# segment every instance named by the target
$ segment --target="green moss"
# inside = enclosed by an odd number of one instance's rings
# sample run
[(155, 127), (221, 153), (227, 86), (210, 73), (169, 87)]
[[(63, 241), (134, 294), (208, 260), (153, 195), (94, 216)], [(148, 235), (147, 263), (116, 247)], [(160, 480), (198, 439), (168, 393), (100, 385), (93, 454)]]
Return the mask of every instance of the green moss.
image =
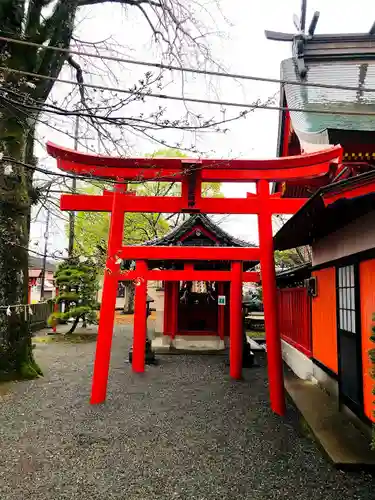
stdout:
[(97, 338), (97, 334), (92, 333), (88, 334), (81, 334), (71, 333), (73, 334), (57, 335), (51, 335), (39, 337), (34, 337), (34, 342), (39, 343), (48, 343), (46, 344), (62, 342), (69, 343), (76, 343), (95, 342)]
[(26, 362), (21, 364), (19, 374), (22, 379), (31, 380), (39, 377), (39, 374), (32, 363), (26, 363)]
[(246, 331), (246, 333), (247, 337), (251, 338), (255, 338), (264, 339), (265, 337), (265, 332), (263, 331)]

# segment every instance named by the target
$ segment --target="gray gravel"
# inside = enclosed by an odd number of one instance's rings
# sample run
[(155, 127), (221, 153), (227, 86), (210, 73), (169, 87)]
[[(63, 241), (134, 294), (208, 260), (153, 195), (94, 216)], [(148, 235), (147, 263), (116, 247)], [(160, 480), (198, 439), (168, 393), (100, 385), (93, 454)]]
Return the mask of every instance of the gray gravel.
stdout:
[(130, 342), (130, 330), (124, 327), (115, 335), (108, 397), (106, 405), (90, 407), (88, 403), (90, 389), (94, 344), (37, 344), (36, 355), (47, 376), (37, 381), (13, 383), (9, 394), (0, 400), (0, 500), (121, 499), (127, 500), (182, 499), (260, 499), (326, 500), (375, 499), (375, 480), (367, 473), (343, 473), (332, 468), (322, 456), (312, 441), (299, 433), (295, 411), (289, 407), (287, 418), (282, 420), (272, 414), (268, 407), (267, 382), (264, 367), (245, 370), (245, 381), (233, 382), (229, 378), (223, 358), (216, 356), (160, 356), (161, 366), (149, 368), (143, 376), (135, 376), (125, 362)]

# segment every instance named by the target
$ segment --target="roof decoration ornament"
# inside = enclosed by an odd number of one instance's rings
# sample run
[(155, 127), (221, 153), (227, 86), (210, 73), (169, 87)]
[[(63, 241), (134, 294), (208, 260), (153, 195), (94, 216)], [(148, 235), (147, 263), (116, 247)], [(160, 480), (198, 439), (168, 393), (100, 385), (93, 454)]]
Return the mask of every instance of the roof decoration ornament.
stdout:
[(299, 18), (295, 13), (293, 16), (293, 22), (297, 30), (297, 34), (290, 34), (265, 30), (266, 37), (271, 40), (292, 42), (292, 49), (299, 75), (303, 80), (307, 74), (307, 69), (304, 58), (306, 41), (312, 39), (321, 13), (316, 10), (313, 16), (308, 29), (306, 33), (306, 22), (307, 0), (301, 0), (301, 13)]
[(301, 0), (301, 12), (300, 17), (293, 15), (293, 21), (297, 30), (296, 34), (285, 33), (266, 30), (265, 32), (266, 38), (270, 40), (292, 42), (293, 57), (295, 61), (298, 75), (302, 80), (306, 78), (308, 69), (306, 65), (306, 59), (341, 59), (357, 57), (361, 57), (367, 59), (374, 59), (374, 53), (373, 43), (375, 35), (375, 21), (367, 33), (336, 34), (314, 35), (320, 15), (316, 10), (306, 31), (306, 23), (307, 0)]

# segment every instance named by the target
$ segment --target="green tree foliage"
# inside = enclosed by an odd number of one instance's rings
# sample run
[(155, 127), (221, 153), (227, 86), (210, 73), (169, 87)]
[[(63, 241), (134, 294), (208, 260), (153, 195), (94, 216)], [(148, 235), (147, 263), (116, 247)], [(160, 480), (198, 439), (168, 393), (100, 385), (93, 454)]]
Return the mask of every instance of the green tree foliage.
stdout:
[[(89, 255), (97, 255), (99, 247), (101, 250), (101, 256), (105, 259), (110, 218), (109, 213), (91, 212), (79, 212), (76, 217), (75, 234), (77, 250)], [(175, 214), (141, 213), (127, 213), (125, 217), (124, 230), (124, 244), (137, 244), (163, 236), (172, 227), (182, 221)], [(179, 196), (181, 192), (180, 183), (162, 182), (149, 182), (142, 184), (129, 184), (129, 189), (136, 191), (138, 195), (147, 196)], [(217, 197), (223, 196), (220, 190), (220, 183), (203, 183), (202, 190), (204, 196)], [(149, 157), (177, 157), (186, 158), (185, 154), (175, 149), (163, 149), (155, 152)], [(91, 187), (83, 191), (91, 194), (100, 192), (100, 188)]]
[(72, 326), (68, 333), (73, 333), (81, 319), (84, 326), (88, 323), (95, 323), (98, 306), (96, 296), (98, 288), (97, 273), (97, 263), (91, 260), (85, 260), (83, 263), (79, 257), (72, 257), (63, 262), (59, 265), (55, 275), (56, 284), (59, 289), (59, 294), (56, 299), (60, 310), (52, 313), (49, 319), (49, 324), (65, 322), (70, 319), (74, 319)]
[(276, 268), (281, 269), (286, 269), (305, 264), (311, 260), (303, 254), (297, 249), (288, 249), (290, 250), (276, 251), (274, 255), (275, 259)]

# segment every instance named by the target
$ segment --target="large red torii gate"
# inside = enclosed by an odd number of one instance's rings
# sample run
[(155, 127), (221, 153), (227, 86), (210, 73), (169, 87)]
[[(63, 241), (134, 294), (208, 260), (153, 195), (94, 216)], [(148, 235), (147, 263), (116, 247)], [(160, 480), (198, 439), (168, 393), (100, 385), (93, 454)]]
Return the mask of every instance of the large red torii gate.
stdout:
[[(78, 175), (115, 180), (114, 191), (104, 191), (102, 195), (71, 194), (61, 196), (60, 206), (62, 210), (75, 211), (105, 211), (111, 213), (108, 247), (91, 396), (91, 404), (104, 402), (106, 394), (114, 320), (117, 286), (119, 280), (136, 280), (135, 308), (132, 367), (135, 372), (145, 372), (146, 314), (147, 280), (172, 281), (229, 281), (231, 285), (230, 300), (230, 376), (236, 380), (242, 377), (242, 281), (259, 281), (258, 273), (243, 272), (242, 265), (244, 261), (260, 260), (264, 304), (270, 398), (272, 410), (280, 415), (284, 415), (285, 407), (281, 347), (276, 314), (276, 287), (272, 227), (272, 214), (294, 214), (308, 199), (285, 198), (270, 194), (269, 182), (304, 179), (325, 175), (342, 161), (342, 146), (336, 146), (323, 151), (304, 155), (266, 160), (240, 160), (165, 158), (130, 158), (98, 156), (67, 149), (48, 143), (47, 150), (55, 158), (60, 169)], [(258, 215), (259, 248), (123, 246), (124, 212), (174, 213), (253, 214)], [(240, 199), (234, 198), (218, 199), (201, 197), (202, 182), (256, 182), (256, 194), (248, 193), (247, 198)], [(127, 190), (127, 181), (173, 181), (182, 183), (182, 193), (180, 197), (135, 196)], [(147, 260), (182, 260), (187, 262), (183, 271), (153, 271), (148, 268)], [(194, 271), (194, 262), (198, 260), (226, 260), (231, 262), (231, 271)], [(136, 261), (136, 269), (125, 274), (119, 270), (122, 259)]]

